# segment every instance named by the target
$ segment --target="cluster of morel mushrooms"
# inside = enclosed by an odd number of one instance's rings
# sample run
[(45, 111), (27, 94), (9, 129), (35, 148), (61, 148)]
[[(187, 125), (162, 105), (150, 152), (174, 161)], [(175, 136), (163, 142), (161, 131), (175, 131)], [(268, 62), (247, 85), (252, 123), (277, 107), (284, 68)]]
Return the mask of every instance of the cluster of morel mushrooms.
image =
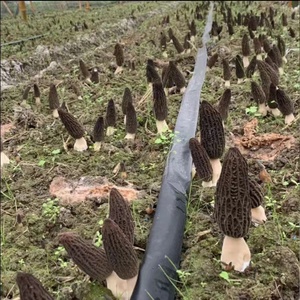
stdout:
[[(226, 266), (230, 266), (235, 270), (242, 272), (249, 266), (251, 258), (250, 250), (244, 238), (247, 234), (252, 221), (257, 224), (263, 224), (267, 218), (262, 204), (263, 196), (260, 185), (248, 175), (248, 166), (246, 160), (237, 148), (230, 148), (225, 155), (222, 166), (220, 161), (224, 153), (225, 147), (224, 125), (228, 116), (231, 97), (231, 69), (229, 59), (217, 52), (208, 59), (207, 69), (209, 73), (220, 57), (223, 68), (224, 85), (226, 89), (215, 107), (203, 99), (200, 108), (200, 141), (196, 138), (190, 138), (189, 146), (197, 174), (201, 181), (203, 187), (216, 187), (214, 218), (224, 236), (221, 258), (221, 262)], [(103, 225), (102, 231), (103, 239), (103, 248), (99, 248), (72, 232), (64, 232), (59, 235), (59, 240), (78, 267), (92, 278), (101, 283), (106, 280), (107, 286), (118, 299), (130, 299), (138, 276), (139, 263), (134, 248), (134, 224), (129, 204), (114, 187), (109, 194), (109, 214)], [(290, 124), (294, 119), (294, 109), (292, 101), (279, 85), (280, 76), (287, 61), (285, 44), (281, 36), (277, 36), (277, 44), (272, 44), (265, 34), (256, 34), (258, 27), (270, 30), (274, 27), (274, 10), (270, 7), (268, 16), (264, 11), (258, 16), (251, 14), (233, 16), (230, 7), (223, 2), (220, 6), (230, 36), (234, 34), (234, 26), (245, 26), (249, 31), (242, 36), (241, 55), (237, 55), (234, 60), (237, 84), (250, 80), (252, 96), (257, 103), (260, 112), (264, 117), (269, 112), (277, 117), (282, 114), (285, 118), (285, 123)], [(168, 114), (167, 95), (171, 93), (185, 93), (186, 79), (173, 59), (166, 63), (148, 58), (146, 69), (146, 75), (149, 88), (141, 102), (151, 95), (153, 99), (153, 110), (156, 121), (157, 133), (160, 134), (168, 129), (167, 118)], [(60, 104), (56, 86), (51, 84), (49, 94), (49, 106), (55, 118), (59, 118), (70, 135), (75, 139), (74, 150), (83, 151), (88, 149), (83, 126), (69, 111), (65, 103)], [(106, 136), (113, 135), (116, 125), (116, 111), (114, 99), (108, 101), (105, 117), (99, 116), (95, 124), (92, 136), (95, 151), (99, 151)], [(174, 34), (173, 30), (169, 27), (168, 36), (162, 31), (160, 35), (160, 49), (164, 58), (168, 58), (167, 47), (169, 43), (173, 44), (179, 54), (189, 53), (194, 46), (195, 37), (197, 33), (194, 19), (189, 25), (189, 30), (182, 45)], [(33, 275), (21, 272), (16, 276), (22, 300), (43, 299), (53, 299)], [(130, 89), (125, 87), (122, 104), (126, 134), (125, 139), (134, 140), (138, 126), (136, 113)], [(79, 64), (83, 79), (88, 84), (99, 84), (99, 72), (97, 68), (88, 69), (81, 59)], [(124, 68), (124, 57), (122, 45), (117, 43), (114, 50), (117, 66), (114, 74), (120, 74)], [(214, 20), (211, 33), (213, 39), (220, 40), (223, 27)], [(37, 107), (41, 105), (39, 87), (34, 83), (34, 95)], [(4, 154), (1, 142), (1, 166), (10, 162), (9, 158)], [(200, 12), (201, 8), (198, 4), (194, 12), (196, 19), (204, 19)], [(257, 70), (261, 80), (260, 84), (250, 78)], [(282, 13), (282, 27), (287, 28), (287, 16)], [(26, 101), (30, 87), (23, 94), (23, 101)], [(168, 16), (163, 19), (163, 26), (170, 22)], [(252, 45), (255, 53), (249, 63)], [(290, 36), (296, 36), (291, 27)], [(175, 19), (181, 19), (178, 11)], [(161, 77), (157, 70), (162, 67)], [(294, 12), (291, 18), (296, 18)], [(130, 68), (136, 68), (133, 63)]]

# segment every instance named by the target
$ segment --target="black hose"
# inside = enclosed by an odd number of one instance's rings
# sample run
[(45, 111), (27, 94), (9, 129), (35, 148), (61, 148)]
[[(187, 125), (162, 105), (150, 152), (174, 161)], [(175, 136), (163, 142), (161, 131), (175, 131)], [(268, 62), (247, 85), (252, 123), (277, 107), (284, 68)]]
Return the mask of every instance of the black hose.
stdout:
[(175, 135), (172, 147), (168, 157), (164, 173), (157, 206), (146, 250), (139, 274), (137, 283), (132, 296), (130, 300), (146, 300), (150, 299), (159, 300), (174, 300), (175, 296), (175, 282), (178, 278), (176, 270), (179, 266), (181, 254), (186, 216), (186, 208), (188, 197), (187, 192), (190, 186), (191, 180), (192, 160), (189, 148), (189, 139), (195, 136), (197, 125), (200, 103), (199, 101), (202, 87), (205, 77), (207, 58), (207, 54), (206, 43), (209, 39), (209, 33), (211, 29), (212, 20), (213, 2), (211, 4), (204, 33), (202, 37), (203, 45), (198, 51), (193, 75), (184, 94), (175, 127)]

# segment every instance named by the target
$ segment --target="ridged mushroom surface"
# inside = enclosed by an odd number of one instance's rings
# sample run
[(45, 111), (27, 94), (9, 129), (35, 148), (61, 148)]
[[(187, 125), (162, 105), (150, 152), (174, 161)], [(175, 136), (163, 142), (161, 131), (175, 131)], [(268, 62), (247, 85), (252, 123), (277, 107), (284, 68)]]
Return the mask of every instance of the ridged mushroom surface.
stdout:
[(18, 272), (16, 278), (16, 282), (18, 286), (20, 293), (20, 299), (23, 300), (54, 300), (54, 299), (50, 294), (43, 286), (42, 284), (36, 277), (29, 273), (22, 272)]
[(269, 97), (271, 81), (269, 76), (265, 70), (263, 69), (259, 71), (259, 73), (262, 85), (262, 88), (264, 92), (265, 96), (268, 102)]
[(180, 70), (177, 67), (174, 62), (175, 61), (170, 61), (169, 64), (169, 69), (170, 75), (169, 75), (172, 79), (172, 80), (178, 89), (183, 89), (181, 88), (185, 87), (186, 82), (184, 77)]
[(152, 60), (148, 60), (146, 68), (146, 73), (147, 81), (148, 83), (152, 83), (157, 81), (161, 81), (160, 77), (157, 71), (156, 70)]
[(231, 91), (230, 89), (226, 89), (222, 95), (218, 103), (217, 108), (217, 109), (219, 112), (223, 121), (226, 121), (228, 117), (229, 107), (229, 106), (231, 99)]
[(215, 64), (217, 62), (218, 58), (218, 53), (216, 53), (210, 57), (207, 62), (207, 67), (211, 69)]
[(128, 134), (132, 134), (130, 135), (136, 134), (138, 124), (137, 119), (136, 112), (132, 102), (128, 102), (127, 104), (126, 115), (126, 127), (125, 125), (126, 133)]
[(74, 116), (66, 111), (60, 108), (59, 107), (58, 112), (59, 116), (63, 124), (70, 135), (75, 139), (81, 139), (84, 135), (85, 132), (82, 126)]
[(213, 172), (210, 162), (209, 157), (207, 154), (205, 149), (196, 138), (191, 138), (189, 141), (189, 148), (191, 152), (192, 159), (196, 169), (197, 174), (200, 180), (207, 182), (211, 181)]
[[(113, 220), (121, 229), (128, 239), (128, 241), (132, 243), (133, 245), (134, 239), (134, 227), (135, 227), (133, 218), (131, 210), (128, 202), (116, 188), (112, 188), (110, 192), (109, 199), (109, 218)], [(124, 162), (122, 165), (124, 166)]]
[(35, 98), (40, 97), (40, 92), (39, 88), (37, 84), (35, 84), (33, 85), (34, 91), (34, 96)]
[(266, 102), (266, 98), (263, 90), (259, 84), (257, 82), (253, 81), (251, 83), (251, 91), (253, 98), (256, 102), (258, 104), (262, 104)]
[(50, 109), (55, 110), (53, 109), (58, 109), (60, 105), (57, 91), (56, 86), (53, 84), (50, 85), (49, 98), (49, 105)]
[(127, 86), (124, 91), (123, 97), (122, 100), (122, 111), (124, 115), (126, 115), (126, 111), (128, 102), (131, 102), (132, 104), (133, 98), (132, 100), (132, 95), (131, 91)]
[(245, 237), (247, 235), (251, 222), (251, 210), (250, 191), (248, 173), (248, 166), (246, 161), (237, 148), (230, 148), (224, 158), (221, 175), (217, 184), (215, 203), (215, 218), (223, 234), (230, 237), (237, 238)]
[(153, 88), (153, 99), (154, 103), (153, 106), (155, 117), (158, 121), (161, 121), (166, 120), (168, 113), (168, 109), (166, 96), (164, 91), (163, 86), (161, 82), (155, 82), (152, 84)]
[(246, 69), (246, 77), (248, 78), (252, 78), (252, 77), (254, 73), (256, 68), (257, 60), (256, 56), (253, 56), (253, 57), (250, 62), (247, 68)]
[(238, 79), (238, 83), (240, 83), (245, 76), (245, 74), (242, 58), (238, 55), (237, 54), (235, 61), (236, 72), (236, 76)]
[(122, 46), (121, 46), (118, 42), (115, 46), (113, 54), (116, 58), (116, 60), (117, 66), (121, 67), (123, 65), (124, 61), (124, 55)]
[(106, 117), (105, 122), (106, 120), (106, 126), (110, 127), (114, 127), (116, 124), (116, 110), (114, 102), (112, 99), (110, 99), (107, 105), (106, 113)]
[(275, 70), (269, 65), (266, 62), (258, 60), (257, 63), (258, 68), (260, 72), (263, 70), (267, 73), (270, 78), (271, 82), (276, 86), (278, 86), (279, 82), (279, 77)]
[(93, 138), (94, 142), (99, 142), (104, 141), (105, 132), (104, 131), (104, 118), (101, 116), (99, 116), (95, 124), (93, 131)]
[(83, 78), (86, 79), (90, 78), (91, 75), (83, 60), (81, 59), (80, 58), (79, 63), (80, 68)]
[(27, 100), (28, 98), (29, 93), (31, 88), (31, 86), (27, 86), (24, 91), (22, 96), (23, 100)]
[(89, 241), (85, 240), (75, 233), (71, 232), (66, 232), (59, 234), (59, 242), (63, 245), (66, 250), (68, 254), (77, 266), (84, 272), (94, 279), (101, 282), (107, 278), (111, 274), (113, 270), (111, 265), (108, 260), (107, 256), (104, 249), (95, 246)]
[(103, 243), (106, 255), (114, 271), (120, 278), (125, 280), (132, 278), (136, 276), (138, 272), (138, 260), (132, 243), (128, 239), (119, 226), (112, 220), (108, 218), (109, 219), (105, 219), (102, 229)]
[(251, 208), (256, 208), (262, 204), (263, 202), (264, 197), (262, 191), (261, 187), (260, 186), (255, 180), (250, 177), (248, 178), (249, 180), (250, 195), (251, 203)]
[(277, 89), (276, 94), (276, 98), (278, 106), (278, 108), (284, 116), (289, 115), (294, 113), (294, 105), (287, 93), (283, 90), (281, 89)]
[(200, 106), (200, 126), (201, 142), (205, 149), (208, 155), (212, 159), (216, 159), (221, 157), (223, 153), (225, 146), (225, 137), (221, 114), (209, 103), (203, 99)]
[(225, 81), (225, 82), (230, 80), (231, 76), (231, 73), (228, 60), (227, 59), (223, 59), (222, 61), (223, 69), (223, 78)]

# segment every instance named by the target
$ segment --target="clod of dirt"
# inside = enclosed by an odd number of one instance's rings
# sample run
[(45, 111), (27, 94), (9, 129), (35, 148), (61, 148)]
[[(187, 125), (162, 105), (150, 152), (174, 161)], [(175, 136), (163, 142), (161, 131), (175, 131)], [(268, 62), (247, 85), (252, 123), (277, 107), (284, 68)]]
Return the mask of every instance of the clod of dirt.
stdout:
[(60, 199), (61, 203), (66, 204), (74, 204), (82, 202), (86, 200), (98, 198), (96, 199), (108, 199), (109, 193), (112, 188), (117, 188), (124, 198), (131, 202), (137, 199), (142, 196), (142, 192), (135, 190), (132, 186), (122, 187), (118, 187), (113, 184), (106, 179), (108, 178), (97, 176), (98, 177), (86, 176), (76, 180), (73, 180), (62, 177), (55, 177), (50, 185), (50, 194)]
[(256, 129), (258, 125), (258, 120), (255, 118), (249, 122), (246, 122), (244, 126), (244, 136), (232, 136), (233, 142), (235, 146), (237, 146), (243, 155), (246, 155), (252, 158), (265, 161), (271, 161), (275, 159), (284, 149), (290, 149), (295, 142), (295, 138), (290, 135), (283, 135), (273, 132), (260, 135), (256, 135)]
[(9, 132), (13, 127), (14, 129), (14, 124), (12, 123), (8, 123), (6, 124), (1, 124), (0, 130), (1, 138), (4, 138), (5, 134)]

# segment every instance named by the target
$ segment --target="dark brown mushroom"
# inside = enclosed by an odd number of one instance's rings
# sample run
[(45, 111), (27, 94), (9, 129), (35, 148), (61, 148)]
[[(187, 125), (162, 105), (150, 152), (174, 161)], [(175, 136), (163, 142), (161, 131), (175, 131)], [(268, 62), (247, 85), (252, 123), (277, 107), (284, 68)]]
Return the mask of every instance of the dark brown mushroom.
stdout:
[(166, 122), (166, 121), (168, 114), (168, 110), (167, 101), (164, 89), (162, 83), (163, 82), (155, 82), (152, 84), (153, 94), (153, 108), (156, 121), (157, 133), (160, 134), (167, 130), (168, 130), (168, 126)]
[(90, 83), (91, 81), (90, 76), (91, 78), (91, 75), (83, 60), (81, 59), (80, 58), (79, 63), (80, 68), (84, 81), (87, 81), (85, 82)]
[(213, 177), (212, 182), (213, 186), (215, 186), (219, 178), (221, 171), (221, 166), (220, 159), (224, 151), (225, 145), (225, 135), (221, 115), (218, 110), (214, 108), (211, 104), (204, 100), (201, 102), (199, 115), (200, 117), (200, 127), (201, 143), (205, 149), (210, 159), (213, 171)]
[(262, 54), (261, 56), (262, 50), (262, 48), (261, 43), (259, 39), (260, 38), (255, 37), (253, 40), (254, 49), (256, 56), (257, 60), (262, 60)]
[(223, 122), (223, 126), (224, 126), (224, 122), (227, 120), (229, 111), (229, 106), (231, 99), (231, 91), (230, 89), (226, 89), (222, 95), (216, 107), (220, 114)]
[(102, 143), (104, 140), (104, 134), (105, 136), (104, 129), (104, 118), (101, 116), (99, 116), (95, 124), (93, 131), (94, 150), (95, 151), (100, 151)]
[(285, 118), (285, 124), (291, 124), (295, 118), (294, 115), (294, 105), (292, 101), (288, 95), (285, 91), (281, 89), (277, 89), (276, 94), (276, 98), (278, 106), (278, 108)]
[(276, 74), (279, 74), (279, 69), (278, 67), (269, 56), (267, 56), (264, 61), (266, 63), (274, 70)]
[(61, 106), (60, 105), (57, 90), (55, 85), (53, 84), (50, 85), (49, 98), (49, 106), (52, 111), (54, 119), (59, 117), (57, 109)]
[(278, 109), (277, 96), (276, 90), (277, 90), (276, 86), (272, 83), (270, 83), (269, 89), (268, 96), (267, 100), (268, 106), (272, 114), (276, 117), (280, 116), (281, 114), (280, 110)]
[(126, 115), (126, 125), (125, 123), (126, 134), (125, 139), (127, 139), (134, 140), (137, 130), (138, 123), (137, 120), (136, 112), (132, 102), (129, 101), (127, 104)]
[(40, 106), (41, 105), (40, 96), (40, 92), (39, 88), (37, 84), (35, 84), (33, 85), (34, 91), (34, 95), (35, 101), (37, 106)]
[(197, 34), (197, 32), (196, 25), (194, 20), (192, 20), (191, 25), (190, 23), (189, 29), (191, 33), (191, 40), (193, 43)]
[(163, 55), (166, 57), (167, 40), (167, 38), (166, 34), (162, 31), (160, 34), (160, 47), (162, 52), (166, 54)]
[(116, 110), (114, 102), (112, 99), (110, 99), (107, 105), (106, 114), (105, 120), (107, 128), (106, 133), (107, 136), (113, 135), (114, 131), (115, 131), (116, 121)]
[(248, 26), (249, 29), (253, 31), (256, 31), (258, 26), (257, 21), (257, 19), (255, 15), (251, 15), (249, 19)]
[(277, 46), (281, 54), (282, 58), (285, 63), (287, 62), (286, 55), (286, 46), (284, 41), (280, 35), (278, 35), (277, 38)]
[(212, 176), (213, 172), (209, 157), (205, 149), (196, 138), (191, 138), (189, 141), (189, 148), (191, 152), (192, 159), (196, 169), (197, 174), (199, 178), (202, 182), (202, 186), (205, 187), (211, 187), (212, 185)]
[(63, 101), (60, 107), (62, 109), (66, 111), (67, 112), (69, 112), (69, 109), (66, 102), (64, 101)]
[(271, 46), (269, 41), (268, 41), (267, 37), (264, 36), (263, 43), (263, 48), (265, 52), (266, 53), (267, 53), (271, 50)]
[(121, 73), (123, 69), (122, 67), (124, 63), (124, 54), (122, 46), (118, 43), (115, 46), (113, 54), (115, 56), (116, 60), (117, 68), (115, 72), (115, 74)]
[(223, 78), (225, 82), (225, 87), (230, 87), (230, 83), (231, 73), (228, 60), (227, 59), (223, 59), (222, 61), (223, 69)]
[(50, 294), (43, 286), (42, 284), (36, 277), (29, 273), (22, 272), (18, 272), (16, 278), (16, 282), (18, 286), (20, 294), (20, 300), (54, 300), (54, 299)]
[(85, 240), (77, 234), (73, 232), (65, 232), (59, 234), (59, 241), (63, 246), (67, 252), (70, 257), (78, 267), (92, 278), (100, 282), (104, 281), (113, 271), (112, 265), (110, 263), (104, 249), (95, 246), (91, 241)]
[(239, 84), (243, 83), (243, 80), (245, 76), (245, 72), (244, 70), (242, 58), (238, 55), (236, 55), (235, 64), (236, 70), (236, 74), (237, 80), (238, 78), (237, 84)]
[(68, 112), (60, 108), (58, 108), (58, 114), (63, 124), (70, 135), (75, 139), (76, 139), (74, 146), (74, 150), (79, 151), (83, 151), (87, 149), (88, 149), (87, 143), (84, 137), (85, 132), (82, 126), (74, 116)]
[(185, 53), (189, 54), (190, 53), (191, 45), (191, 36), (190, 32), (189, 32), (185, 35), (184, 40), (183, 46), (185, 50)]
[(243, 35), (242, 42), (242, 50), (243, 60), (243, 64), (244, 68), (247, 68), (249, 64), (250, 48), (249, 38), (247, 34), (246, 33)]
[(185, 86), (186, 82), (184, 77), (180, 70), (177, 67), (174, 61), (170, 61), (169, 64), (169, 80), (171, 80), (175, 85), (178, 90), (180, 90), (180, 93), (184, 93), (185, 89), (186, 89)]
[(161, 79), (156, 69), (155, 68), (154, 63), (152, 59), (148, 59), (147, 61), (146, 72), (147, 81), (149, 84), (150, 85), (154, 82), (159, 81), (157, 82), (161, 81)]
[(125, 87), (125, 89), (123, 95), (121, 107), (122, 107), (122, 111), (124, 115), (124, 124), (126, 124), (126, 111), (128, 102), (133, 102), (131, 91), (128, 87)]
[(28, 98), (29, 93), (31, 89), (31, 86), (27, 86), (24, 91), (22, 97), (23, 101), (25, 101), (25, 103)]
[(234, 31), (233, 26), (231, 22), (229, 22), (228, 24), (227, 22), (228, 32), (230, 36), (234, 34)]
[(297, 37), (296, 36), (296, 34), (293, 28), (289, 27), (288, 31), (290, 36), (293, 38)]
[(221, 231), (225, 236), (223, 242), (221, 258), (221, 262), (227, 265), (231, 264), (236, 271), (242, 272), (249, 266), (251, 258), (251, 254), (248, 246), (244, 239), (248, 232), (251, 222), (251, 208), (250, 191), (248, 173), (248, 166), (245, 159), (237, 148), (230, 148), (224, 158), (221, 175), (217, 184), (215, 199), (214, 217)]
[(282, 13), (281, 18), (282, 22), (282, 26), (284, 27), (288, 26), (287, 15), (284, 13)]
[(135, 286), (137, 280), (138, 274), (139, 263), (132, 243), (128, 239), (119, 226), (112, 220), (108, 218), (104, 222), (102, 229), (103, 243), (106, 254), (109, 262), (113, 268), (113, 272), (111, 276), (107, 278), (107, 286), (118, 299), (122, 294), (122, 299), (129, 300), (131, 296)]
[(250, 177), (249, 178), (250, 197), (251, 205), (251, 214), (252, 222), (256, 223), (257, 224), (263, 224), (267, 219), (265, 214), (265, 210), (262, 206), (263, 201), (264, 197), (260, 186), (255, 180)]
[(257, 60), (256, 56), (253, 56), (253, 57), (250, 62), (247, 68), (246, 69), (245, 74), (246, 72), (246, 77), (248, 78), (252, 78), (253, 74), (255, 73)]
[(261, 72), (263, 70), (267, 73), (272, 83), (276, 86), (278, 86), (279, 82), (279, 77), (275, 70), (267, 63), (263, 61), (257, 61), (257, 64), (259, 72)]
[(173, 44), (178, 53), (180, 54), (184, 52), (184, 48), (179, 41), (175, 35), (174, 35), (172, 30), (169, 30), (169, 36), (172, 41)]
[(253, 40), (255, 38), (255, 34), (253, 32), (250, 28), (248, 28), (248, 32), (251, 39)]
[[(131, 244), (133, 245), (134, 241), (134, 222), (129, 203), (116, 188), (112, 188), (110, 192), (109, 199), (109, 218), (115, 222), (120, 228), (123, 232)], [(125, 169), (123, 162), (122, 164)], [(121, 165), (120, 163), (120, 167), (121, 169)]]
[(218, 53), (216, 53), (210, 57), (207, 62), (207, 71), (208, 71), (214, 66), (218, 59)]
[(99, 83), (100, 79), (99, 81), (99, 73), (97, 68), (93, 68), (91, 72), (91, 76), (90, 78), (91, 82), (95, 84)]
[(262, 88), (257, 82), (253, 81), (251, 83), (251, 91), (253, 98), (256, 102), (258, 106), (258, 111), (262, 116), (266, 116), (267, 114), (266, 97), (264, 92)]
[(283, 73), (283, 61), (279, 48), (278, 49), (277, 45), (273, 45), (272, 49), (269, 51), (268, 55), (277, 66), (279, 70), (279, 74), (282, 75)]

